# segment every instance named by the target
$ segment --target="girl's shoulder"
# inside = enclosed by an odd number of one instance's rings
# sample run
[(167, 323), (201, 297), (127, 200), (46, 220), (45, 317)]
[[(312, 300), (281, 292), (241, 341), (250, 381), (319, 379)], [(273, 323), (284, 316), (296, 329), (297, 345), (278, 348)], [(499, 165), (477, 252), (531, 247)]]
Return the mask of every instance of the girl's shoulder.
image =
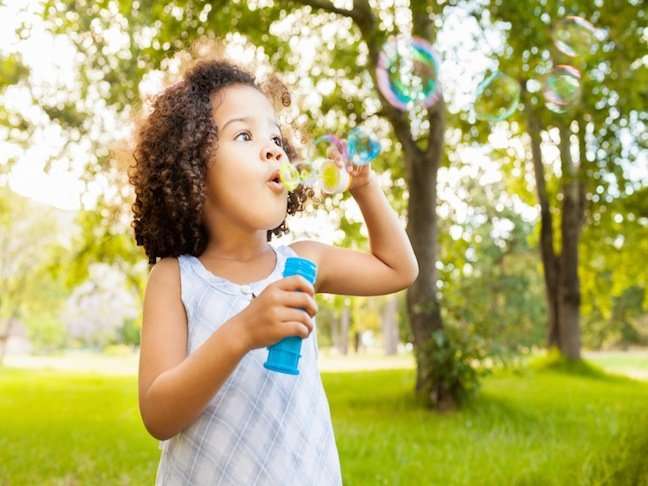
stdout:
[(157, 284), (160, 283), (169, 285), (174, 284), (180, 284), (179, 275), (180, 277), (180, 265), (177, 257), (166, 257), (161, 259), (154, 264), (149, 273), (148, 279), (149, 285), (153, 282)]
[(298, 256), (303, 258), (307, 258), (315, 262), (319, 267), (320, 258), (321, 244), (318, 242), (310, 240), (299, 240), (291, 243), (285, 246)]

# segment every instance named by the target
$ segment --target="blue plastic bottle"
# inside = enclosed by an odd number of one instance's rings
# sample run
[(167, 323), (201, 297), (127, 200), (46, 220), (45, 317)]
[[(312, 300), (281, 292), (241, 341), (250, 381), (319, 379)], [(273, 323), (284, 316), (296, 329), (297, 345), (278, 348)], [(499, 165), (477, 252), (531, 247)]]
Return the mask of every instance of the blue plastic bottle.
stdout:
[[(267, 360), (263, 365), (266, 369), (287, 374), (298, 375), (299, 373), (298, 363), (300, 356), (302, 338), (298, 336), (290, 336), (285, 338), (273, 345), (268, 347), (269, 352)], [(317, 271), (317, 266), (312, 260), (296, 257), (288, 257), (286, 261), (283, 273), (283, 277), (287, 277), (295, 275), (300, 275), (313, 284), (315, 283)]]

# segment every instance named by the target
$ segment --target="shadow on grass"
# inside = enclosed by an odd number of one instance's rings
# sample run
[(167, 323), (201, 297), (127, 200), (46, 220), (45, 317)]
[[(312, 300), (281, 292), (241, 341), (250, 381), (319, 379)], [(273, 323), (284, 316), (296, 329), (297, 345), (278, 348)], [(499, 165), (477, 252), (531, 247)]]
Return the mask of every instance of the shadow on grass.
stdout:
[(561, 355), (557, 350), (552, 350), (543, 355), (530, 360), (529, 365), (529, 370), (540, 371), (549, 371), (589, 379), (597, 380), (606, 382), (629, 383), (637, 381), (627, 376), (608, 372), (596, 365), (586, 360), (570, 360)]

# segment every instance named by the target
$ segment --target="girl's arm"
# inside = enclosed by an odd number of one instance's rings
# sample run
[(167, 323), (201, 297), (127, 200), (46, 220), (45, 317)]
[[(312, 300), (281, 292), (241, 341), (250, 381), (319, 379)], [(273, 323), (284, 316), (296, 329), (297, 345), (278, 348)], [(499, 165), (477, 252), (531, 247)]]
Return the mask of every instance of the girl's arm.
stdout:
[(375, 179), (369, 175), (366, 182), (351, 189), (351, 193), (360, 207), (368, 229), (371, 252), (367, 253), (341, 248), (309, 240), (294, 242), (290, 246), (300, 255), (314, 260), (318, 265), (318, 273), (315, 288), (316, 292), (360, 296), (383, 295), (395, 292), (410, 286), (418, 276), (418, 263), (406, 232)]
[(188, 356), (186, 355), (187, 335), (187, 320), (180, 296), (180, 274), (177, 259), (167, 258), (157, 263), (151, 271), (145, 293), (139, 367), (139, 407), (144, 424), (151, 435), (161, 440), (168, 439), (187, 427), (201, 414), (210, 399), (221, 387), (247, 351), (241, 331), (243, 326), (235, 325), (236, 316), (222, 325), (198, 348)]

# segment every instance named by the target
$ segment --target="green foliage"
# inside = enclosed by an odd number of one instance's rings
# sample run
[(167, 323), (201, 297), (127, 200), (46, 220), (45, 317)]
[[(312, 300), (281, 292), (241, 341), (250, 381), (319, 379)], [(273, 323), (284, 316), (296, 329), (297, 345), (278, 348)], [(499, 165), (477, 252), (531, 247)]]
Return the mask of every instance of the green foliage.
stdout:
[(117, 342), (121, 344), (129, 345), (134, 346), (139, 346), (140, 342), (140, 327), (137, 320), (130, 318), (125, 319), (123, 324), (118, 330), (118, 335)]
[(648, 321), (646, 317), (648, 310), (643, 306), (645, 289), (635, 286), (626, 289), (621, 296), (612, 298), (612, 310), (609, 317), (604, 316), (598, 308), (594, 308), (587, 316), (584, 322), (583, 342), (589, 349), (624, 348), (630, 345), (641, 346), (648, 346)]
[[(533, 223), (527, 221), (510, 206), (504, 180), (487, 184), (481, 183), (482, 171), (470, 170), (468, 175), (456, 179), (457, 193), (462, 194), (461, 204), (465, 205), (464, 214), (452, 211), (439, 222), (440, 261), (437, 266), (441, 283), (442, 309), (444, 322), (479, 336), (488, 343), (489, 353), (496, 359), (504, 359), (535, 346), (542, 346), (545, 340), (546, 326), (543, 277), (537, 250), (531, 246)], [(461, 169), (467, 165), (457, 163), (456, 168)]]
[(435, 388), (424, 388), (420, 391), (423, 396), (432, 398), (433, 403), (442, 409), (453, 404), (446, 404), (439, 402), (445, 397), (451, 396), (457, 404), (462, 404), (474, 396), (479, 388), (481, 378), (489, 373), (489, 369), (481, 365), (487, 357), (488, 349), (483, 339), (474, 333), (446, 324), (444, 328), (433, 331), (430, 340), (415, 350), (419, 362), (428, 362), (421, 370), (428, 370), (432, 377), (423, 376), (422, 383), (433, 383)]
[(6, 331), (6, 319), (12, 316), (19, 320), (23, 320), (34, 314), (42, 316), (51, 323), (60, 304), (64, 291), (57, 282), (47, 280), (44, 268), (50, 263), (49, 250), (57, 244), (56, 239), (59, 227), (54, 209), (41, 207), (0, 185), (0, 335)]
[(8, 86), (16, 84), (27, 77), (30, 71), (22, 62), (20, 56), (15, 54), (13, 54), (4, 57), (0, 56), (0, 93)]
[(581, 280), (584, 299), (584, 315), (583, 336), (586, 343), (596, 348), (609, 346), (645, 343), (647, 331), (645, 317), (648, 309), (648, 267), (637, 264), (637, 258), (648, 253), (648, 226), (646, 218), (648, 214), (648, 187), (644, 187), (630, 195), (615, 199), (608, 207), (607, 211), (594, 215), (584, 231), (581, 253)]
[(33, 352), (37, 354), (48, 353), (63, 350), (68, 343), (67, 333), (64, 325), (59, 318), (49, 315), (29, 314), (27, 318), (23, 321), (27, 331), (27, 336), (33, 347)]

